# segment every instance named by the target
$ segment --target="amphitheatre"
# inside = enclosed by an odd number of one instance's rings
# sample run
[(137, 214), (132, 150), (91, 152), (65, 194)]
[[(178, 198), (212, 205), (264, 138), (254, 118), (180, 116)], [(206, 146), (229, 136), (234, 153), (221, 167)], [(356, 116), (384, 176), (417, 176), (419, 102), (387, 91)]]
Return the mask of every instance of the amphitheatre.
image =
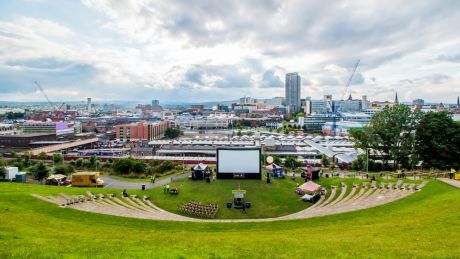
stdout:
[[(99, 194), (94, 194), (88, 191), (85, 195), (69, 196), (64, 193), (54, 196), (44, 196), (34, 195), (34, 196), (45, 201), (54, 203), (64, 208), (70, 208), (84, 211), (118, 216), (147, 219), (162, 220), (200, 222), (257, 222), (302, 219), (341, 213), (374, 207), (401, 199), (416, 192), (421, 190), (428, 181), (424, 181), (420, 184), (406, 184), (401, 181), (396, 183), (381, 184), (378, 186), (371, 186), (365, 183), (349, 186), (342, 182), (340, 192), (336, 186), (332, 186), (330, 195), (326, 198), (323, 195), (320, 200), (313, 205), (304, 210), (284, 216), (278, 217), (258, 219), (223, 219), (219, 220), (199, 219), (178, 215), (164, 210), (155, 205), (148, 197), (138, 197), (136, 194), (129, 197)], [(347, 192), (350, 187), (351, 191)]]
[[(430, 178), (418, 179), (380, 178), (372, 184), (368, 178), (320, 178), (319, 183), (327, 188), (327, 193), (314, 204), (302, 201), (293, 191), (296, 185), (291, 179), (274, 179), (269, 185), (262, 180), (243, 180), (240, 185), (248, 190), (248, 198), (254, 204), (244, 215), (238, 210), (225, 208), (226, 197), (230, 196), (235, 180), (219, 180), (209, 183), (185, 179), (170, 183), (181, 186), (181, 193), (175, 196), (163, 194), (162, 187), (145, 190), (128, 190), (127, 198), (121, 195), (122, 189), (49, 186), (36, 184), (0, 183), (0, 244), (7, 249), (0, 249), (0, 257), (130, 257), (203, 258), (267, 257), (294, 258), (317, 257), (371, 257), (375, 258), (402, 257), (458, 257), (460, 237), (460, 181)], [(219, 208), (215, 218), (204, 218), (180, 213), (179, 208), (187, 201), (195, 200), (195, 204), (215, 203)], [(265, 199), (276, 196), (272, 200)]]

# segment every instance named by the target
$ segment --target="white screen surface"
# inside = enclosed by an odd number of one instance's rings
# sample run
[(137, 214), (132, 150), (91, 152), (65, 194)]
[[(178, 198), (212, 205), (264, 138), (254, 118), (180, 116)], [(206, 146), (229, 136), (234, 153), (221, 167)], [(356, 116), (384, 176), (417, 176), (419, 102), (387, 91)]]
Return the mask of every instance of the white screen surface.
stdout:
[(218, 150), (218, 173), (260, 173), (260, 150)]

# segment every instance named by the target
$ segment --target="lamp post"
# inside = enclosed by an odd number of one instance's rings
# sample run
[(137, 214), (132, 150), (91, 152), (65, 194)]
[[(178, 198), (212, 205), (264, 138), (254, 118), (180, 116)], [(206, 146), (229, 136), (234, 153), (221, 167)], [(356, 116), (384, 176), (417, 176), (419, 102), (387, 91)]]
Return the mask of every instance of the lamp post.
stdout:
[(369, 171), (368, 165), (369, 157), (369, 148), (366, 148), (366, 172), (368, 175)]

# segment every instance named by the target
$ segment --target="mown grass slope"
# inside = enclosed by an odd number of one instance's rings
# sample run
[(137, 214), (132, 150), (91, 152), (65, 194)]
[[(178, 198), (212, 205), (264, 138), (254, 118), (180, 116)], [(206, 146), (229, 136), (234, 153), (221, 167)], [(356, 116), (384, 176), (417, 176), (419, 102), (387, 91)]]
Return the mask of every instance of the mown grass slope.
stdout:
[(176, 258), (231, 257), (249, 258), (258, 257), (276, 258), (339, 257), (460, 257), (460, 190), (439, 182), (430, 182), (422, 191), (396, 202), (382, 206), (361, 211), (303, 220), (262, 223), (190, 223), (154, 221), (102, 215), (61, 208), (32, 197), (31, 193), (46, 195), (64, 191), (68, 193), (81, 193), (82, 189), (76, 189), (5, 183), (0, 183), (0, 251), (0, 258), (11, 257), (149, 257), (153, 258), (164, 257)]

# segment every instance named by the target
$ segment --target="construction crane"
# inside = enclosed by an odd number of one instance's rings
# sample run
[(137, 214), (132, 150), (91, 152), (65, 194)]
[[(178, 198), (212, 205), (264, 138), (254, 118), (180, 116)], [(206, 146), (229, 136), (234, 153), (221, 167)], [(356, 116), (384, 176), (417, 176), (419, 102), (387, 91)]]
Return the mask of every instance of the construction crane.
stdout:
[(47, 95), (44, 90), (42, 86), (36, 81), (33, 82), (37, 85), (37, 86), (46, 99), (50, 107), (50, 108), (54, 108), (54, 107), (53, 103), (52, 103)]
[(360, 60), (359, 58), (353, 68), (352, 72), (348, 80), (343, 94), (342, 99), (345, 99), (346, 97), (346, 95), (348, 91), (348, 89), (351, 83), (356, 71), (358, 66), (359, 66)]
[(63, 108), (66, 103), (64, 102), (56, 109), (60, 111), (62, 110), (62, 106)]

